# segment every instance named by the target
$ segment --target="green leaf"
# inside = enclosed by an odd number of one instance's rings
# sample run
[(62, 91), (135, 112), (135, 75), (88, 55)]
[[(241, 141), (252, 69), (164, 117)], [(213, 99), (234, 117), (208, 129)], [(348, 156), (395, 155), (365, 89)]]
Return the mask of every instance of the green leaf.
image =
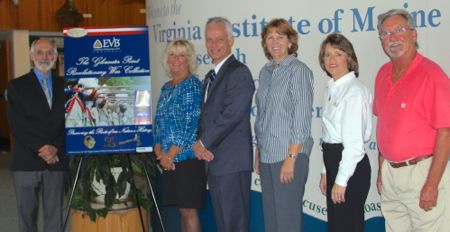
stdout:
[[(128, 198), (131, 203), (127, 202), (124, 204), (130, 208), (136, 205), (135, 193), (136, 194), (142, 207), (149, 209), (153, 204), (148, 185), (144, 175), (144, 165), (150, 176), (154, 176), (156, 163), (154, 155), (150, 153), (144, 154), (131, 154), (130, 157), (132, 170), (129, 169), (128, 154), (112, 155), (84, 156), (82, 165), (72, 204), (72, 207), (79, 210), (85, 211), (93, 222), (97, 216), (105, 217), (116, 200), (116, 194), (122, 196), (126, 189), (126, 184), (133, 179), (136, 181), (136, 185), (131, 188), (130, 193), (132, 197)], [(93, 209), (91, 203), (96, 195), (91, 186), (94, 178), (99, 181), (102, 180), (106, 186), (105, 207), (101, 209)], [(70, 160), (70, 176), (69, 180), (74, 183), (76, 171), (80, 157), (75, 157)], [(116, 181), (111, 173), (111, 167), (122, 167), (122, 172)]]

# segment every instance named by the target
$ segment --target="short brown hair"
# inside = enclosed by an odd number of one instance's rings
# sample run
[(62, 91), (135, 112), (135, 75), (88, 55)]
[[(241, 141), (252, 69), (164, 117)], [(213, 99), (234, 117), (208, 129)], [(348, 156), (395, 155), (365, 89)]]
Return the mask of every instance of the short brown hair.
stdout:
[(268, 59), (272, 59), (273, 58), (270, 53), (266, 46), (265, 41), (265, 40), (270, 29), (274, 28), (279, 34), (285, 35), (287, 36), (290, 43), (292, 44), (288, 50), (288, 54), (291, 54), (297, 57), (298, 43), (298, 33), (294, 29), (288, 22), (288, 21), (282, 18), (276, 18), (271, 20), (263, 30), (261, 34), (262, 39), (261, 43), (264, 50), (265, 55)]
[(333, 47), (338, 49), (346, 53), (348, 58), (347, 63), (349, 71), (354, 71), (356, 77), (358, 77), (359, 73), (359, 67), (357, 57), (352, 44), (346, 37), (341, 34), (337, 33), (333, 33), (329, 35), (328, 35), (322, 43), (320, 48), (319, 57), (319, 62), (321, 67), (327, 74), (327, 75), (331, 77), (331, 75), (326, 69), (324, 62), (325, 48), (328, 44)]

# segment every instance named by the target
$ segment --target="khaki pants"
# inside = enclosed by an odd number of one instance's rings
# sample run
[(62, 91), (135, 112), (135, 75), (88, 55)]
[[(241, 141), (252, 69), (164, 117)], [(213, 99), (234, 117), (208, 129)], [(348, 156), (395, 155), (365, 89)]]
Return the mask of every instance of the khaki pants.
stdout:
[(382, 180), (381, 209), (382, 213), (385, 218), (387, 232), (444, 232), (448, 232), (450, 228), (450, 165), (448, 165), (440, 182), (438, 196), (437, 205), (428, 212), (419, 207), (419, 203), (420, 193), (428, 174), (432, 158), (421, 160), (418, 164), (399, 168), (392, 168), (388, 162), (383, 162), (382, 169)]

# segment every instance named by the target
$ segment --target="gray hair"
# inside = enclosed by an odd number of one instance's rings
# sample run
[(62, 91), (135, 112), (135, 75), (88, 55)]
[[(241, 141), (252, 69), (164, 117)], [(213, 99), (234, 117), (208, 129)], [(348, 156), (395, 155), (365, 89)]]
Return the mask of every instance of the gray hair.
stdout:
[(225, 26), (227, 33), (229, 37), (233, 37), (232, 30), (232, 26), (229, 20), (223, 17), (212, 17), (207, 20), (206, 27), (209, 25), (216, 24), (223, 24)]
[[(379, 15), (378, 16), (378, 21), (377, 28), (380, 35), (382, 30), (381, 26), (385, 20), (393, 16), (400, 16), (406, 20), (408, 25), (408, 28), (414, 30), (415, 30), (416, 26), (414, 21), (410, 13), (407, 11), (403, 9), (392, 9), (388, 11)], [(417, 41), (416, 40), (415, 46), (417, 50), (419, 47), (419, 45)]]
[(378, 21), (377, 28), (380, 34), (381, 32), (381, 26), (385, 20), (393, 16), (400, 16), (407, 20), (408, 25), (409, 29), (415, 29), (415, 23), (410, 13), (407, 11), (403, 9), (392, 9), (388, 11), (379, 15), (378, 16)]
[(47, 41), (52, 45), (53, 49), (53, 55), (57, 55), (58, 54), (55, 40), (47, 38), (40, 38), (33, 41), (30, 47), (30, 53), (33, 54), (34, 54), (36, 50), (36, 46), (38, 43), (43, 41)]

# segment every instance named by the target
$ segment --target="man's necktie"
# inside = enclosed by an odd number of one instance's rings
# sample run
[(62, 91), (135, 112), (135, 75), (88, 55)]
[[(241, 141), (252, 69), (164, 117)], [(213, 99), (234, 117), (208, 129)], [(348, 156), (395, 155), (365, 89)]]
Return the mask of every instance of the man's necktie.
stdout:
[(216, 73), (215, 70), (211, 70), (210, 80), (212, 83), (215, 79), (216, 77)]
[(210, 91), (212, 84), (214, 81), (216, 77), (216, 73), (214, 69), (213, 68), (210, 72), (208, 86), (208, 92)]
[(42, 78), (41, 82), (41, 86), (44, 92), (47, 99), (48, 104), (51, 109), (52, 105), (52, 101), (50, 91), (48, 87), (47, 78), (48, 77), (43, 77), (45, 78)]

